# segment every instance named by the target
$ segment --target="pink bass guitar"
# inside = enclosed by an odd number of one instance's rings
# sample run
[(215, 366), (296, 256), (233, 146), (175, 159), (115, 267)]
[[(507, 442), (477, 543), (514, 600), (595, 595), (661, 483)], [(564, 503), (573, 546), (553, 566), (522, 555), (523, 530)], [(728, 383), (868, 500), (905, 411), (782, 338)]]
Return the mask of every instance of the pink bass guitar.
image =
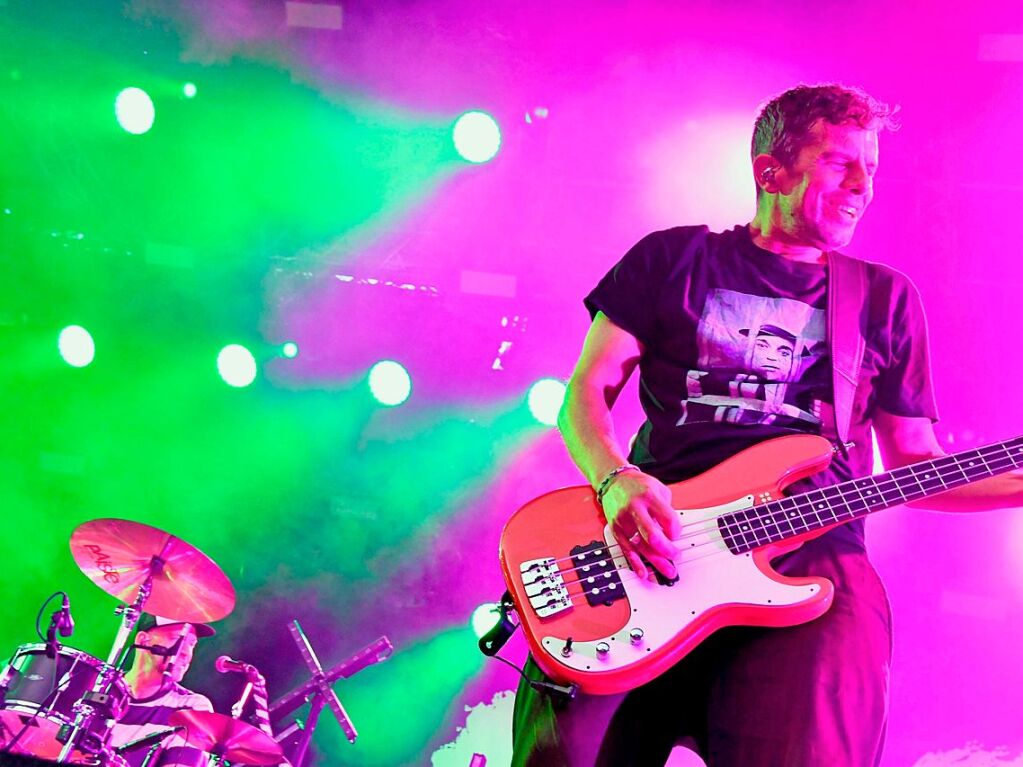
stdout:
[(589, 486), (564, 488), (537, 498), (513, 514), (502, 534), (500, 552), (503, 572), (537, 665), (558, 683), (577, 685), (584, 693), (609, 694), (629, 690), (664, 672), (715, 630), (730, 625), (789, 626), (814, 620), (830, 607), (835, 587), (825, 578), (788, 578), (771, 569), (771, 560), (836, 526), (884, 508), (919, 499), (1023, 466), (1023, 437), (787, 497), (781, 493), (789, 484), (827, 468), (833, 451), (830, 442), (815, 435), (791, 435), (770, 440), (741, 452), (698, 477), (669, 486), (682, 523), (677, 582), (640, 580), (628, 567)]

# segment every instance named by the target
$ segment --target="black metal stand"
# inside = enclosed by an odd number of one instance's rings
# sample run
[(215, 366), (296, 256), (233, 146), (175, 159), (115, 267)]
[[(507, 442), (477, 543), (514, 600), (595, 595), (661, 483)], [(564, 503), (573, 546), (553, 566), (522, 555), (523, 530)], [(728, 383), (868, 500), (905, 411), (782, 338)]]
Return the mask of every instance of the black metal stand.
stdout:
[(101, 672), (91, 690), (74, 706), (75, 720), (62, 728), (57, 738), (64, 744), (56, 760), (59, 764), (72, 761), (74, 750), (80, 746), (89, 754), (96, 754), (106, 747), (110, 731), (110, 722), (118, 716), (117, 701), (111, 693), (115, 682), (122, 674), (120, 667), (126, 658), (129, 649), (128, 640), (151, 593), (154, 575), (162, 570), (165, 561), (155, 555), (150, 562), (150, 574), (140, 586), (133, 605), (120, 605), (114, 613), (122, 616), (121, 624), (107, 660), (101, 667)]
[(286, 694), (270, 705), (269, 712), (271, 719), (281, 719), (308, 702), (310, 707), (304, 726), (299, 720), (294, 726), (286, 727), (278, 740), (300, 729), (301, 734), (288, 757), (294, 767), (303, 767), (320, 714), (325, 705), (330, 708), (350, 743), (355, 743), (357, 732), (331, 685), (339, 679), (350, 677), (367, 666), (386, 660), (394, 649), (386, 635), (330, 669), (325, 671), (296, 619), (288, 627), (303, 659), (312, 676), (310, 680), (296, 689)]

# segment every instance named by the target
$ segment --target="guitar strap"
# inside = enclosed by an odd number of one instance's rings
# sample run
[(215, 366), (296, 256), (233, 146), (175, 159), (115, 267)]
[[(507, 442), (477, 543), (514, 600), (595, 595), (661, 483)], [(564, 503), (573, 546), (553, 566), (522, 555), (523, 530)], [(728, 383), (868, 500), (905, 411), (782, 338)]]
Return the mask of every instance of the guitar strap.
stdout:
[[(854, 400), (865, 349), (865, 336), (869, 302), (865, 262), (836, 252), (828, 254), (827, 331), (832, 363), (834, 429), (838, 447), (844, 457), (848, 457), (849, 435)], [(827, 423), (825, 431), (830, 430)]]

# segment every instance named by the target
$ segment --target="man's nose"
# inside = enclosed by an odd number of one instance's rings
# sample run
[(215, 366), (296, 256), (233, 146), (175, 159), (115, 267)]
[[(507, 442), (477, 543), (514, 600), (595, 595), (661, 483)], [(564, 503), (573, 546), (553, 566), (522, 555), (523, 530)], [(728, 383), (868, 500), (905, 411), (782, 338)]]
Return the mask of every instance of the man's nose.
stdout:
[(850, 191), (859, 195), (868, 195), (872, 190), (872, 178), (866, 168), (862, 163), (857, 163), (852, 166), (846, 178), (844, 186)]

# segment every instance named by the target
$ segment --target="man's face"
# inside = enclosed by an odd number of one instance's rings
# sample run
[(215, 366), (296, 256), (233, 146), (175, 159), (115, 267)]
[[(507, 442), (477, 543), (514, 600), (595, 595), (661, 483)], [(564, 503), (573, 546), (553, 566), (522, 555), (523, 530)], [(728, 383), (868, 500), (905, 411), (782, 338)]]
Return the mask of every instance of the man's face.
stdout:
[(864, 129), (851, 122), (835, 125), (822, 120), (814, 124), (792, 167), (782, 169), (778, 176), (783, 190), (779, 197), (780, 221), (776, 222), (787, 239), (797, 244), (827, 251), (846, 246), (852, 239), (856, 226), (873, 197), (873, 178), (878, 166), (878, 131)]
[[(171, 679), (175, 682), (180, 682), (190, 666), (197, 641), (197, 636), (194, 628), (190, 625), (184, 625), (185, 633), (176, 656), (166, 656), (152, 655), (153, 662), (156, 668), (162, 671), (173, 662), (173, 667), (170, 674)], [(183, 625), (173, 625), (154, 627), (140, 634), (138, 643), (150, 646), (156, 646), (170, 649), (177, 642), (181, 634)]]
[(752, 370), (763, 378), (770, 381), (787, 379), (792, 367), (793, 345), (788, 341), (775, 335), (763, 334), (758, 336), (754, 344), (752, 363)]

